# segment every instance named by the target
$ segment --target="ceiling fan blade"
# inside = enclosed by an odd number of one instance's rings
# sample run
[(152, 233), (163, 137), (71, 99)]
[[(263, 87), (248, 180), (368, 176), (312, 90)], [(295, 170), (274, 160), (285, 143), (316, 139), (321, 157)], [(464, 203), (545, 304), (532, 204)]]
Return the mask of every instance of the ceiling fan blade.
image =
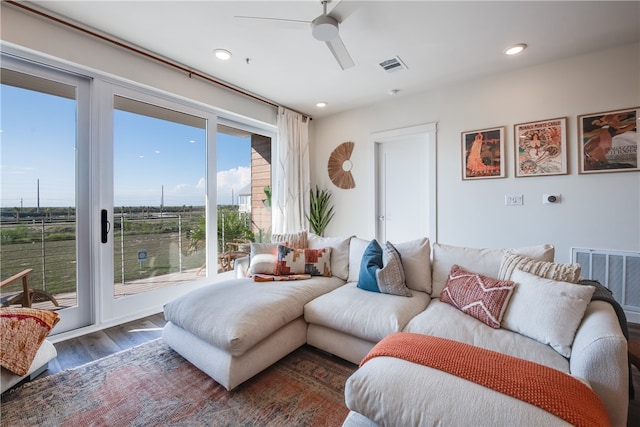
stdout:
[(284, 22), (295, 23), (305, 24), (309, 25), (312, 21), (300, 20), (289, 19), (275, 18), (266, 17), (250, 16), (234, 16), (234, 18), (243, 19), (259, 20)]
[(333, 39), (326, 42), (327, 45), (343, 71), (354, 66), (355, 65), (344, 44), (339, 36), (338, 36)]
[(328, 14), (337, 20), (341, 23), (345, 21), (351, 14), (357, 10), (360, 6), (357, 1), (352, 1), (338, 0), (337, 3)]

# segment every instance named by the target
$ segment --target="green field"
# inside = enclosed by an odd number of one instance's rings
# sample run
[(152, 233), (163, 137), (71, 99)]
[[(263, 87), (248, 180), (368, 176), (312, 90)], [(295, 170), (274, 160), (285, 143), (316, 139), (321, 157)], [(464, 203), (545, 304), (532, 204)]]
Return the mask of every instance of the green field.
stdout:
[[(146, 207), (120, 208), (114, 217), (109, 237), (113, 242), (114, 281), (120, 283), (203, 267), (206, 258), (204, 208), (180, 207), (153, 209)], [(28, 268), (35, 270), (29, 276), (30, 286), (35, 289), (41, 289), (53, 294), (75, 291), (76, 277), (76, 242), (75, 211), (65, 208), (43, 208), (39, 214), (31, 207), (20, 211), (3, 209), (2, 223), (0, 227), (0, 278), (5, 279)], [(250, 215), (238, 213), (237, 206), (218, 206), (218, 251), (223, 252), (228, 249), (225, 243), (237, 239), (255, 240), (250, 228)], [(22, 284), (18, 283), (2, 288), (3, 294), (19, 291)], [(144, 251), (147, 255), (144, 261), (139, 260), (139, 251)]]
[[(75, 291), (76, 277), (76, 261), (75, 228), (73, 224), (56, 222), (43, 225), (2, 225), (0, 277), (6, 278), (27, 268), (34, 268), (29, 277), (31, 287), (44, 290), (53, 294)], [(124, 280), (128, 281), (171, 273), (180, 271), (180, 263), (183, 270), (202, 267), (205, 262), (204, 242), (199, 242), (197, 251), (193, 249), (192, 241), (189, 237), (189, 224), (183, 224), (181, 240), (176, 219), (163, 220), (129, 225), (125, 222), (125, 238), (122, 242), (122, 232), (116, 229), (111, 235), (114, 240), (114, 281), (122, 282), (122, 267), (124, 262)], [(2, 294), (21, 290), (21, 284), (17, 283), (2, 289)], [(138, 257), (139, 250), (146, 250), (147, 257), (145, 261), (139, 262)], [(124, 247), (124, 258), (121, 254)]]

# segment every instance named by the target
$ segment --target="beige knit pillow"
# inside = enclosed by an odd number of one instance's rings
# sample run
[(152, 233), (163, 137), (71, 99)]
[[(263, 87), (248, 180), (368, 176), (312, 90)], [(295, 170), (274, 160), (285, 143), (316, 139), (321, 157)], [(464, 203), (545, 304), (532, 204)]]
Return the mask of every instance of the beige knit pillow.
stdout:
[(563, 264), (537, 260), (524, 256), (508, 252), (503, 256), (497, 279), (504, 280), (511, 280), (512, 275), (516, 269), (533, 274), (539, 277), (559, 281), (571, 283), (576, 283), (579, 279), (581, 271), (581, 264)]
[(308, 236), (307, 231), (301, 231), (294, 233), (272, 234), (271, 239), (271, 243), (277, 243), (282, 244), (287, 243), (287, 247), (288, 246), (295, 249), (304, 249), (308, 248)]

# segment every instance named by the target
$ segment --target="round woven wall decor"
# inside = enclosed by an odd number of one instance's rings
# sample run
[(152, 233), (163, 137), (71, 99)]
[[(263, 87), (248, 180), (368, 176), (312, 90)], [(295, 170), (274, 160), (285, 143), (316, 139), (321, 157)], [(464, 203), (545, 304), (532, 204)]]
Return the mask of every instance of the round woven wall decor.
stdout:
[(350, 189), (355, 187), (355, 182), (351, 172), (352, 167), (352, 163), (350, 159), (354, 146), (354, 142), (344, 142), (334, 149), (329, 158), (328, 163), (328, 173), (331, 180), (337, 187), (344, 189)]

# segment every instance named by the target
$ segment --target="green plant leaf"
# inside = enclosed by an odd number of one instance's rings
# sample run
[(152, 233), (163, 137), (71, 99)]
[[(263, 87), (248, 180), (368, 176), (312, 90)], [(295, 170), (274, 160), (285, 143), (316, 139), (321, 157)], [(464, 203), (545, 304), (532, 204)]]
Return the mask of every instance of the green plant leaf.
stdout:
[(331, 204), (331, 198), (332, 194), (326, 189), (320, 190), (316, 184), (315, 191), (310, 188), (310, 208), (309, 215), (305, 215), (309, 222), (311, 230), (316, 234), (322, 237), (326, 228), (334, 216), (334, 208)]

